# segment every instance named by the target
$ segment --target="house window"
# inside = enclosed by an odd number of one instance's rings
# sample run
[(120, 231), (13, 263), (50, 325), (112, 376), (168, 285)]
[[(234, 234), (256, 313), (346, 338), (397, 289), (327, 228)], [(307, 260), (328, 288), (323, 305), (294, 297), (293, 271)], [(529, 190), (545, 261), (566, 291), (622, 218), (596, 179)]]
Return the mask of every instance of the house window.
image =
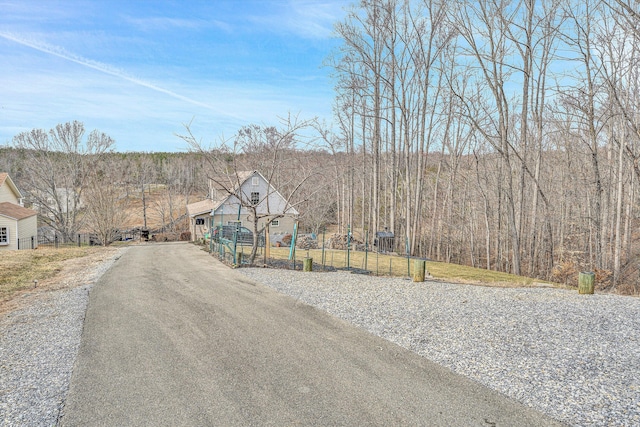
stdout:
[(271, 226), (274, 227), (278, 227), (279, 225), (279, 220), (275, 220), (275, 219), (271, 221)]
[(259, 178), (257, 177), (253, 177), (252, 180), (252, 186), (258, 186), (259, 184)]
[(198, 225), (204, 225), (205, 223), (205, 219), (203, 218), (196, 218), (196, 220), (195, 224)]
[(256, 205), (258, 204), (260, 200), (260, 196), (259, 192), (251, 192), (251, 204), (255, 206)]
[(9, 243), (9, 229), (6, 227), (0, 227), (0, 245), (8, 245)]

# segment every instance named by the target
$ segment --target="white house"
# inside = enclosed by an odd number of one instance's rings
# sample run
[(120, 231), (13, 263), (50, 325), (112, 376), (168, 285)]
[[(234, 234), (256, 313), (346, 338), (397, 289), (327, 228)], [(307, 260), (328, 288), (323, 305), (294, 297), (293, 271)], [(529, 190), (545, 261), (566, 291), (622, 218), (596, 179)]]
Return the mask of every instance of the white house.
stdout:
[(258, 171), (242, 171), (235, 175), (223, 176), (210, 179), (209, 186), (209, 194), (207, 199), (187, 206), (187, 211), (190, 218), (190, 226), (192, 241), (202, 238), (218, 225), (234, 225), (239, 221), (243, 227), (253, 230), (254, 218), (248, 204), (254, 205), (259, 218), (258, 227), (261, 231), (269, 221), (271, 234), (292, 233), (294, 225), (299, 213)]
[(0, 250), (35, 249), (37, 246), (37, 212), (22, 206), (22, 195), (7, 173), (0, 173)]

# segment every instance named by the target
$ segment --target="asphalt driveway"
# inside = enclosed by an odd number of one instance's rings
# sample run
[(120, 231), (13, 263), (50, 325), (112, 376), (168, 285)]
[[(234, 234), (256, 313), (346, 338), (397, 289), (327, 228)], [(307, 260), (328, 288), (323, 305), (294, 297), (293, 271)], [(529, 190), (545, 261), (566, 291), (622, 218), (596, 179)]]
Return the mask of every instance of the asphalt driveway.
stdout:
[(373, 425), (470, 426), (542, 426), (559, 424), (541, 414), (411, 352), (289, 297), (249, 280), (223, 265), (194, 245), (182, 243), (135, 245), (96, 284), (91, 292), (81, 346), (61, 420), (63, 426), (248, 426), (329, 425), (356, 426)]

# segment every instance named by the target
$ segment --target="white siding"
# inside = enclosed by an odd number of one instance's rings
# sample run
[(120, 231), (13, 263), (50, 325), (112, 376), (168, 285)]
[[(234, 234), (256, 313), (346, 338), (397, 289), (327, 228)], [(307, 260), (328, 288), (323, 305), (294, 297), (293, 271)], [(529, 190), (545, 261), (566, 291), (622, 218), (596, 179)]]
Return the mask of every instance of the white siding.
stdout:
[[(251, 192), (260, 192), (260, 203), (257, 207), (258, 214), (279, 214), (286, 213), (285, 210), (287, 205), (285, 199), (271, 186), (259, 175), (257, 174), (243, 183), (242, 191), (246, 198), (246, 200), (250, 200)], [(253, 185), (254, 180), (253, 178), (258, 178), (258, 185)]]
[[(19, 221), (0, 215), (0, 227), (7, 227), (9, 234), (9, 245), (0, 245), (0, 251), (5, 250), (18, 250), (18, 239), (29, 239), (34, 236), (34, 248), (37, 247), (37, 215), (26, 218)], [(32, 242), (29, 240), (28, 241), (29, 248)], [(23, 244), (27, 244), (25, 240)]]
[[(195, 241), (199, 239), (204, 238), (204, 235), (209, 232), (210, 214), (206, 213), (190, 218), (190, 222), (191, 240)], [(196, 225), (196, 219), (204, 219), (204, 225)]]
[(278, 222), (278, 226), (274, 227), (270, 227), (270, 231), (272, 234), (282, 232), (292, 233), (294, 228), (295, 218), (288, 216), (277, 218)]
[(9, 202), (15, 204), (19, 204), (19, 201), (15, 194), (9, 187), (8, 183), (5, 182), (4, 184), (0, 186), (0, 202)]
[(8, 218), (4, 216), (0, 215), (0, 227), (7, 227), (9, 232), (9, 245), (0, 245), (0, 251), (7, 250), (17, 250), (17, 221), (13, 219)]
[[(34, 237), (34, 248), (38, 247), (37, 246), (37, 215), (23, 219), (18, 222), (18, 234), (20, 239), (26, 239)], [(30, 241), (28, 244), (31, 245)]]

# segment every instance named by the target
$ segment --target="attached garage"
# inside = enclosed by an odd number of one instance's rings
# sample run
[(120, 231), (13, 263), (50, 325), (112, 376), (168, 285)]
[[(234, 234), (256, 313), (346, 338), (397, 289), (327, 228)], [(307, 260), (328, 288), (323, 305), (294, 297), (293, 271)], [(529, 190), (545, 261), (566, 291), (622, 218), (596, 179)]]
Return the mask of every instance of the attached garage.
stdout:
[(211, 228), (211, 212), (214, 207), (213, 202), (208, 199), (203, 201), (188, 205), (187, 206), (187, 212), (189, 216), (190, 224), (191, 240), (193, 241), (204, 238)]

